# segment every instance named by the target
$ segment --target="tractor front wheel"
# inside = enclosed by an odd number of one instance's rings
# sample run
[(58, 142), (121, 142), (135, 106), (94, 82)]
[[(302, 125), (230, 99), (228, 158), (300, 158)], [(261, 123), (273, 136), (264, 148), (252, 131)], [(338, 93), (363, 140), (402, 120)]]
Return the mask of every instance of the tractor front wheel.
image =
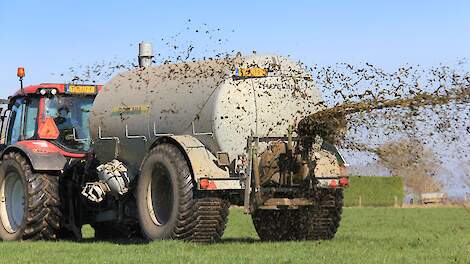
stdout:
[(42, 239), (49, 240), (56, 239), (56, 235), (60, 227), (60, 219), (61, 215), (60, 206), (60, 200), (58, 184), (59, 180), (58, 176), (39, 173), (34, 173), (28, 161), (19, 153), (11, 152), (4, 156), (0, 170), (0, 239), (5, 241), (33, 239), (33, 240)]

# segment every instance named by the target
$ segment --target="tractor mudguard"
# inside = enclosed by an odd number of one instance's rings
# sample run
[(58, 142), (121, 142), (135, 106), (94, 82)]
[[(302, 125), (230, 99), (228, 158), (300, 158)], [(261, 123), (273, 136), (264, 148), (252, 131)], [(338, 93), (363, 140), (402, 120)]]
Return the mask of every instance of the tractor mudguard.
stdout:
[(5, 154), (11, 152), (18, 152), (22, 154), (30, 161), (32, 168), (36, 171), (61, 171), (64, 167), (67, 162), (67, 160), (64, 156), (59, 153), (55, 152), (50, 152), (46, 153), (40, 152), (36, 152), (30, 148), (26, 146), (18, 144), (13, 145), (9, 146), (1, 153), (2, 159)]

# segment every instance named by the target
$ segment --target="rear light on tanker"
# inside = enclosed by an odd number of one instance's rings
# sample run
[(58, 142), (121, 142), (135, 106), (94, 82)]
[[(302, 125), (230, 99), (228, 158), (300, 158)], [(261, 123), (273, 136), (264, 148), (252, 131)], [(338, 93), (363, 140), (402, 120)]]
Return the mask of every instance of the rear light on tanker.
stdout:
[(340, 178), (330, 179), (318, 179), (318, 186), (322, 188), (333, 188), (331, 189), (346, 187), (349, 185), (349, 181), (348, 178), (344, 177)]
[(345, 187), (349, 185), (349, 181), (348, 178), (340, 178), (339, 180), (339, 184), (341, 187)]
[(340, 178), (339, 180), (335, 179), (330, 180), (329, 185), (330, 188), (345, 187), (349, 185), (349, 181), (348, 178)]
[(332, 188), (336, 188), (338, 186), (337, 181), (338, 180), (330, 180), (329, 187)]
[(212, 181), (211, 181), (208, 179), (201, 179), (199, 182), (199, 186), (201, 189), (208, 190), (213, 190), (217, 189), (216, 184)]

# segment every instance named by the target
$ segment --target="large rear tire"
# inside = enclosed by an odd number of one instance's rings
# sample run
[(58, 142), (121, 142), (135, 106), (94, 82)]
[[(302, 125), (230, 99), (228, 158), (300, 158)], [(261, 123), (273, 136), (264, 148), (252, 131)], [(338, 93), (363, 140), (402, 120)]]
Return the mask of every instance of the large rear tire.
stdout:
[(336, 233), (340, 223), (343, 203), (343, 193), (341, 189), (335, 190), (321, 190), (316, 198), (316, 206), (302, 207), (298, 209), (272, 210), (258, 210), (253, 213), (252, 217), (255, 228), (261, 240), (268, 241), (308, 240), (329, 240), (333, 238)]
[(193, 193), (193, 184), (192, 175), (188, 164), (183, 155), (176, 146), (169, 144), (161, 144), (152, 149), (147, 155), (144, 160), (136, 191), (136, 195), (139, 223), (145, 237), (150, 240), (174, 239), (191, 240), (195, 221), (193, 221), (194, 204)]
[(225, 230), (226, 224), (228, 219), (230, 203), (227, 201), (220, 198), (212, 197), (208, 197), (206, 198), (201, 198), (197, 199), (195, 206), (195, 216), (194, 216), (196, 224), (193, 231), (193, 235), (191, 240), (195, 242), (212, 243), (220, 241), (222, 237)]
[(309, 224), (305, 227), (309, 227), (305, 230), (307, 240), (329, 240), (333, 239), (340, 225), (343, 203), (343, 189), (324, 189), (320, 193), (317, 206), (312, 207), (307, 209), (302, 215), (307, 217)]
[(298, 220), (299, 211), (295, 209), (293, 210), (284, 209), (282, 210), (275, 210), (261, 209), (254, 212), (252, 216), (253, 223), (258, 235), (262, 241), (279, 241), (300, 240), (303, 238), (299, 232), (299, 218)]
[(60, 217), (61, 219), (59, 188), (58, 184), (59, 180), (58, 176), (39, 173), (33, 173), (29, 162), (19, 153), (11, 152), (4, 156), (0, 171), (0, 239), (5, 241), (34, 239), (32, 240), (42, 239), (49, 240), (56, 239), (56, 235), (60, 227)]

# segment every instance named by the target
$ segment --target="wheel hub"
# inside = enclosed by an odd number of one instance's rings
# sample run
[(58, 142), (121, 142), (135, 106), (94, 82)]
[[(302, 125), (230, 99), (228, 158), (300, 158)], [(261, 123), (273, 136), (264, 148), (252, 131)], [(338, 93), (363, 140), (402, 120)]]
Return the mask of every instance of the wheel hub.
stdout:
[(4, 227), (7, 232), (11, 233), (15, 233), (20, 227), (23, 221), (24, 216), (25, 202), (24, 186), (22, 180), (20, 176), (17, 172), (9, 172), (6, 176), (1, 186), (0, 191), (1, 200), (0, 204), (0, 208), (1, 220)]
[(159, 226), (163, 225), (167, 223), (172, 213), (173, 203), (173, 192), (170, 173), (164, 166), (156, 166), (153, 173), (152, 178), (147, 190), (147, 205), (149, 212), (151, 218), (155, 225)]

